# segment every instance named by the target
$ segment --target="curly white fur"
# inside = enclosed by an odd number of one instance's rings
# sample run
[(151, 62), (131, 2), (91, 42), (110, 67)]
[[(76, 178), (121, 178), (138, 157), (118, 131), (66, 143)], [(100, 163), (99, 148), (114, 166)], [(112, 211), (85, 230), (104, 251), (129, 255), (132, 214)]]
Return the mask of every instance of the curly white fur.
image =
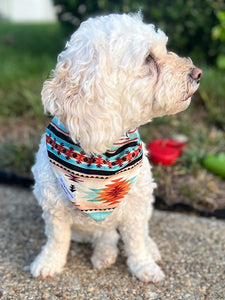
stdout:
[[(187, 108), (190, 103), (190, 98), (198, 86), (198, 82), (191, 73), (194, 67), (190, 59), (182, 58), (166, 50), (167, 37), (161, 30), (156, 31), (153, 25), (147, 25), (143, 23), (139, 15), (111, 15), (88, 20), (81, 24), (80, 28), (73, 34), (64, 51), (59, 55), (57, 64), (52, 78), (44, 83), (42, 98), (45, 110), (56, 116), (69, 130), (72, 140), (79, 143), (86, 153), (103, 153), (126, 132), (148, 122), (153, 118), (167, 114), (174, 114)], [(160, 259), (160, 255), (156, 245), (149, 236), (148, 227), (148, 222), (152, 212), (153, 190), (156, 185), (153, 181), (150, 166), (147, 158), (145, 157), (136, 182), (126, 198), (121, 203), (117, 209), (102, 222), (96, 222), (76, 209), (65, 197), (59, 186), (51, 168), (48, 158), (44, 136), (37, 154), (36, 163), (32, 169), (35, 179), (34, 193), (43, 209), (43, 215), (46, 225), (47, 242), (42, 251), (31, 265), (31, 271), (34, 276), (51, 276), (62, 271), (65, 264), (71, 238), (79, 241), (92, 242), (94, 250), (91, 260), (94, 266), (99, 269), (110, 266), (116, 259), (117, 253), (118, 229), (125, 245), (125, 251), (128, 258), (127, 263), (132, 273), (144, 282), (157, 282), (163, 279), (164, 275), (162, 271), (155, 261)]]

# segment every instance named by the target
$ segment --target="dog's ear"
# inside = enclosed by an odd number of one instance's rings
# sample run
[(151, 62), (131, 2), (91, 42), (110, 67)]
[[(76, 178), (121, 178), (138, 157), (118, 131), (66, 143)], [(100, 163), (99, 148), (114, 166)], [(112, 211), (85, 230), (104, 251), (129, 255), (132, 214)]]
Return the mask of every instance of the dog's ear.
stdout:
[(76, 43), (73, 38), (66, 50), (61, 53), (52, 79), (45, 81), (42, 92), (42, 99), (45, 111), (49, 112), (63, 122), (70, 133), (72, 139), (75, 143), (79, 143), (86, 153), (104, 153), (115, 142), (120, 138), (123, 133), (122, 127), (121, 106), (118, 92), (114, 86), (110, 68), (108, 65), (107, 56), (104, 49), (94, 44), (80, 41)]

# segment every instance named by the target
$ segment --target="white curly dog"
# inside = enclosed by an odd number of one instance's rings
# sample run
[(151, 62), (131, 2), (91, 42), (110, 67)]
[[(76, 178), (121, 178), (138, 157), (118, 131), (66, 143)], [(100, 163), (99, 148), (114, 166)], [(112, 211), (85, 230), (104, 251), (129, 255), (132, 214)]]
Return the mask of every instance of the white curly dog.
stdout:
[(184, 110), (189, 106), (193, 94), (198, 88), (202, 70), (195, 68), (190, 58), (182, 58), (166, 50), (167, 36), (160, 30), (156, 31), (153, 25), (144, 24), (140, 15), (113, 14), (90, 19), (82, 23), (78, 30), (73, 34), (64, 51), (59, 55), (57, 64), (51, 79), (45, 82), (42, 92), (42, 99), (45, 110), (54, 117), (41, 141), (35, 164), (32, 169), (35, 180), (34, 193), (43, 210), (43, 217), (45, 221), (47, 242), (31, 266), (33, 276), (52, 276), (63, 271), (71, 239), (80, 242), (91, 242), (94, 250), (91, 259), (93, 266), (98, 269), (106, 268), (115, 262), (118, 253), (117, 244), (120, 234), (124, 244), (127, 263), (131, 273), (144, 282), (160, 282), (164, 277), (164, 273), (156, 263), (161, 257), (156, 245), (149, 235), (149, 220), (152, 213), (153, 191), (156, 186), (152, 177), (151, 168), (137, 130), (140, 125), (150, 122), (153, 118), (169, 114), (174, 114)]

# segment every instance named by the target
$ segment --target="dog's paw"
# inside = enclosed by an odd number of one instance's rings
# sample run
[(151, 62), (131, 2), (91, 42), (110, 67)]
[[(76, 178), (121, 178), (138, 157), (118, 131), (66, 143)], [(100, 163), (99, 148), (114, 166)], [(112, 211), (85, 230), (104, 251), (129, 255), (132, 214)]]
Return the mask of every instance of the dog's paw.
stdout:
[(91, 258), (91, 261), (94, 267), (95, 268), (99, 270), (110, 267), (111, 265), (115, 263), (117, 256), (117, 249), (116, 249), (109, 247), (104, 249), (104, 252), (96, 251), (96, 248)]
[(150, 238), (147, 241), (147, 247), (148, 251), (151, 255), (154, 261), (160, 261), (161, 259), (161, 255), (155, 242)]
[(141, 281), (146, 283), (150, 282), (157, 283), (163, 280), (165, 276), (163, 272), (159, 266), (153, 261), (151, 261), (141, 265), (129, 264), (128, 262), (128, 265), (132, 273)]
[(151, 263), (144, 266), (143, 266), (137, 270), (136, 271), (134, 275), (140, 280), (143, 282), (147, 283), (150, 282), (157, 283), (163, 280), (165, 276), (163, 272), (160, 267), (156, 264), (155, 263)]
[(58, 260), (58, 261), (53, 259), (52, 257), (45, 257), (44, 255), (40, 254), (34, 261), (30, 266), (30, 269), (31, 273), (34, 277), (38, 277), (41, 276), (45, 278), (46, 277), (52, 277), (62, 272), (64, 264)]

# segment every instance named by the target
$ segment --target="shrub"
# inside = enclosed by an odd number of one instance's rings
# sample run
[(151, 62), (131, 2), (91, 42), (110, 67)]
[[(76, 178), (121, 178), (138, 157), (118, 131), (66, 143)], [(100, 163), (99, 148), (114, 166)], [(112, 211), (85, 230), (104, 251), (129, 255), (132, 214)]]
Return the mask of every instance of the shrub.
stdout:
[(221, 69), (225, 69), (225, 11), (218, 11), (217, 15), (218, 21), (219, 19), (219, 24), (212, 28), (212, 38), (221, 42), (219, 46), (217, 60), (217, 66)]
[(217, 127), (224, 131), (225, 129), (224, 117), (225, 115), (225, 92), (224, 94), (225, 86), (225, 80), (224, 71), (209, 67), (203, 70), (204, 80), (201, 81), (200, 87), (198, 92), (204, 104), (205, 108), (207, 112), (207, 118), (209, 123), (213, 124)]
[(58, 7), (58, 16), (64, 31), (67, 36), (73, 32), (76, 27), (85, 19), (90, 16), (105, 14), (111, 12), (120, 12), (136, 11), (142, 9), (145, 21), (154, 23), (165, 31), (170, 37), (169, 47), (178, 52), (184, 55), (189, 55), (199, 62), (207, 62), (214, 63), (218, 56), (223, 40), (213, 38), (211, 32), (214, 27), (218, 26), (219, 22), (217, 12), (224, 10), (225, 5), (223, 0), (176, 0), (172, 1), (168, 0), (161, 1), (155, 0), (148, 1), (144, 0), (135, 1), (129, 0), (118, 0), (114, 1), (110, 0), (54, 0), (55, 5)]

